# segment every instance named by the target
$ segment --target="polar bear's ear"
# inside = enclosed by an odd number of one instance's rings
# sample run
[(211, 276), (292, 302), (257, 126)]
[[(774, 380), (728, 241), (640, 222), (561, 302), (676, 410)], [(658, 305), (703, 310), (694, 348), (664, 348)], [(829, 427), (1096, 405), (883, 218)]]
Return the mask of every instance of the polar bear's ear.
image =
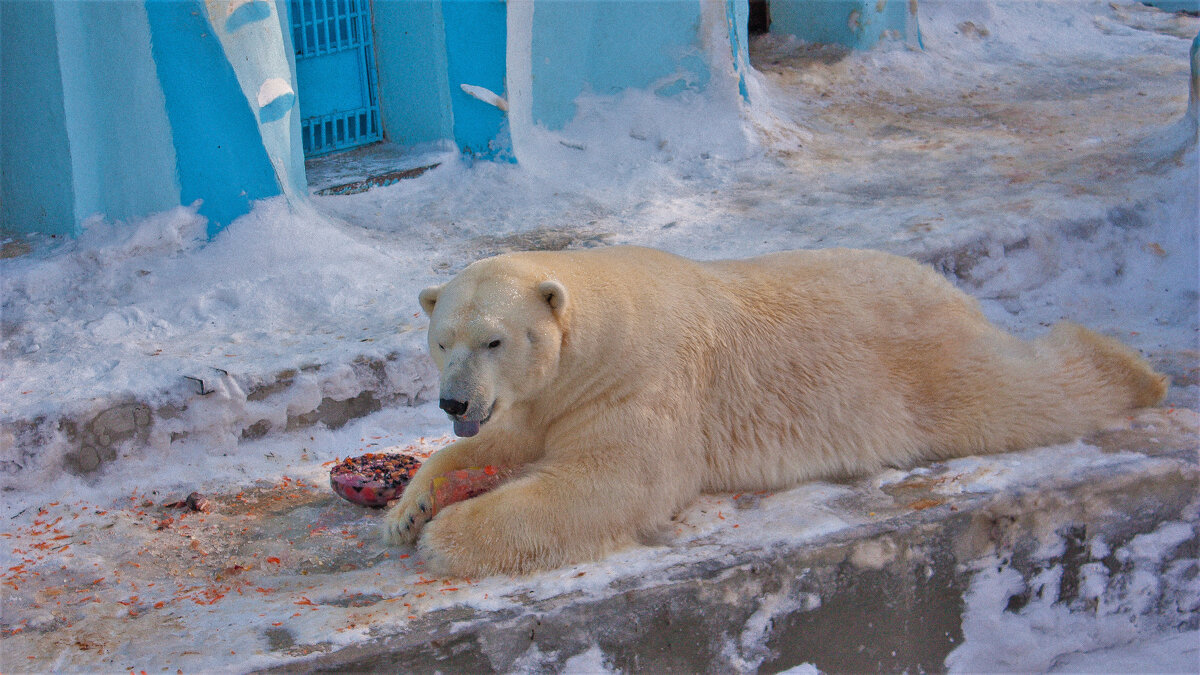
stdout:
[(419, 301), (422, 308), (427, 315), (432, 315), (439, 295), (444, 285), (438, 285), (425, 288), (419, 293)]
[(542, 282), (538, 286), (538, 292), (545, 300), (556, 315), (560, 315), (565, 310), (568, 300), (566, 288), (560, 282), (553, 280), (547, 280)]

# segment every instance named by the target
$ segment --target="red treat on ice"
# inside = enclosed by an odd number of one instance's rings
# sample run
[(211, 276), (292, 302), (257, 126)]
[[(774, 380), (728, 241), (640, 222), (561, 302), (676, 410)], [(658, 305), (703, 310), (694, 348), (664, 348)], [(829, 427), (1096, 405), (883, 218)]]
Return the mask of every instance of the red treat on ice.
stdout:
[(350, 457), (333, 467), (330, 473), (330, 483), (335, 493), (347, 500), (358, 505), (380, 508), (399, 497), (421, 464), (420, 460), (408, 455), (389, 453), (366, 453), (357, 457)]
[(431, 490), (433, 515), (453, 503), (475, 497), (492, 489), (508, 475), (496, 466), (474, 467), (452, 471), (434, 479)]

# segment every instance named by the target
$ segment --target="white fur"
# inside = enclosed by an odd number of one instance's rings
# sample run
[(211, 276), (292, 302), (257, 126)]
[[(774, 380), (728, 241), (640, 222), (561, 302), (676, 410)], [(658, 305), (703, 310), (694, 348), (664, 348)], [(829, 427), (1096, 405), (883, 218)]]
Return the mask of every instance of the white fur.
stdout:
[[(404, 543), (421, 536), (420, 548), (434, 568), (461, 575), (524, 572), (600, 557), (656, 531), (702, 491), (781, 489), (812, 479), (842, 477), (930, 459), (1007, 450), (1064, 441), (1100, 428), (1111, 414), (1160, 402), (1167, 383), (1128, 348), (1076, 326), (1063, 323), (1041, 339), (1024, 343), (987, 322), (974, 301), (930, 269), (907, 259), (866, 250), (790, 251), (749, 260), (699, 263), (651, 249), (617, 247), (592, 251), (509, 254), (473, 263), (447, 285), (422, 291), (421, 304), (430, 315), (429, 348), (442, 374), (442, 390), (470, 403), (464, 419), (487, 419), (477, 436), (460, 440), (429, 458), (386, 519), (390, 539)], [(518, 469), (517, 476), (487, 494), (450, 506), (430, 521), (430, 481), (449, 470), (488, 464)]]

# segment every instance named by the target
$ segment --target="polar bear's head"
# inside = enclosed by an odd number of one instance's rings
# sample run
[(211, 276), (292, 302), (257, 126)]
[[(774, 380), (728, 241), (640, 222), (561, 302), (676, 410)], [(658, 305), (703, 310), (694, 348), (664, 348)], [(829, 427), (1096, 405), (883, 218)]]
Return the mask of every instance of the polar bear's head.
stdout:
[(482, 425), (540, 392), (554, 373), (562, 342), (562, 319), (569, 303), (566, 288), (559, 282), (493, 259), (471, 265), (447, 284), (422, 289), (419, 303), (430, 318), (428, 341), (430, 353), (440, 372), (440, 407), (452, 418), (457, 436), (474, 436)]

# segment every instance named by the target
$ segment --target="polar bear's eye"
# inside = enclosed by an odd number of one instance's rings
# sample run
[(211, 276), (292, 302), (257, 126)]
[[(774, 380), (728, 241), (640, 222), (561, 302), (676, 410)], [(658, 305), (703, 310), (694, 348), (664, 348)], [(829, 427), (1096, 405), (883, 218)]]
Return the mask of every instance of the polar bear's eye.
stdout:
[(441, 351), (445, 351), (445, 347), (444, 344), (440, 344), (439, 342), (438, 346)]
[(494, 349), (498, 348), (501, 344), (501, 340), (497, 339), (492, 341), (488, 344), (488, 348), (490, 349)]

